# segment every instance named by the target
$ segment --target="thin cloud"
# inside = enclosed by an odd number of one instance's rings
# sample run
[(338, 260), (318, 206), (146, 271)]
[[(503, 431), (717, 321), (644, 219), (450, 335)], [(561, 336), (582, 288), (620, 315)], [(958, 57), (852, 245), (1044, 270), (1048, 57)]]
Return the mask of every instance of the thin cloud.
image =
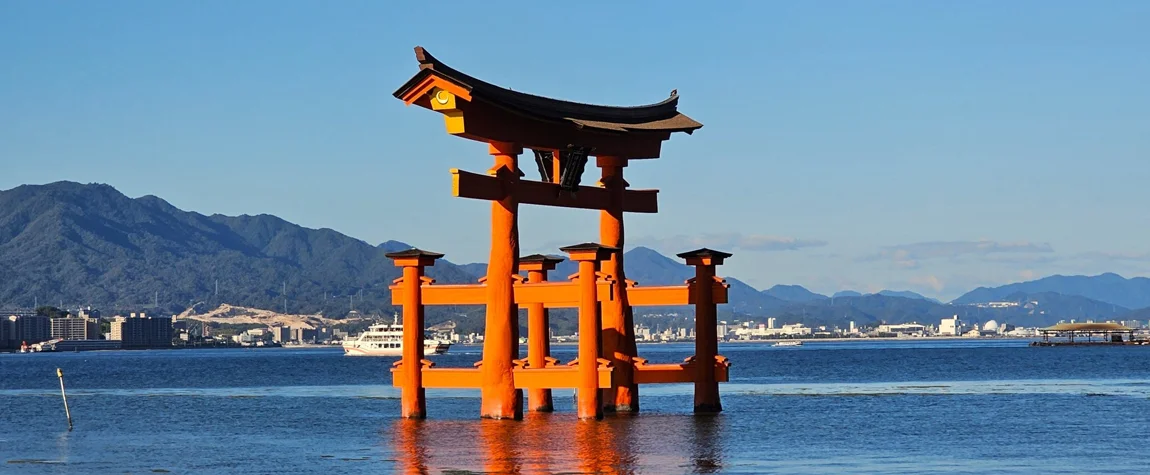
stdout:
[(978, 241), (946, 241), (924, 242), (885, 247), (877, 253), (860, 259), (865, 261), (884, 260), (892, 260), (896, 266), (907, 268), (915, 268), (921, 260), (946, 258), (950, 259), (968, 256), (988, 257), (994, 259), (999, 257), (995, 254), (1016, 254), (1053, 253), (1054, 249), (1048, 243), (1018, 242), (1002, 242), (986, 240)]
[(1150, 262), (1150, 253), (1134, 252), (1116, 252), (1095, 251), (1076, 254), (1074, 257), (1078, 259), (1109, 262)]
[(936, 293), (941, 291), (945, 286), (943, 282), (937, 276), (931, 275), (926, 275), (922, 276), (915, 276), (908, 279), (908, 284), (915, 287), (930, 289)]
[(827, 246), (827, 242), (822, 240), (754, 234), (746, 235), (739, 233), (723, 233), (719, 234), (705, 234), (694, 236), (679, 235), (659, 238), (652, 237), (638, 238), (633, 243), (662, 249), (681, 250), (687, 250), (695, 248), (704, 247), (720, 250), (771, 251), (793, 251), (807, 248)]

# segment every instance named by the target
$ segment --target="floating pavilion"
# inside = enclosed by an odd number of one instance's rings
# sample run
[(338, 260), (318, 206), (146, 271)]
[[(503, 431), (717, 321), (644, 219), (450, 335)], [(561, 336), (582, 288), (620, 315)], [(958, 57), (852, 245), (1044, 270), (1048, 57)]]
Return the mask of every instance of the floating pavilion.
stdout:
[[(522, 419), (526, 389), (530, 411), (553, 411), (551, 389), (576, 388), (578, 417), (600, 419), (604, 412), (638, 411), (640, 384), (694, 383), (694, 412), (716, 413), (722, 410), (717, 383), (728, 381), (729, 361), (717, 353), (716, 304), (727, 303), (727, 283), (715, 271), (731, 254), (703, 248), (678, 254), (697, 274), (682, 285), (645, 287), (626, 278), (623, 265), (624, 213), (657, 213), (659, 190), (635, 190), (623, 177), (623, 170), (633, 161), (659, 158), (663, 142), (674, 133), (692, 133), (703, 125), (678, 111), (677, 91), (661, 102), (641, 106), (623, 107), (583, 104), (533, 95), (492, 85), (449, 67), (421, 47), (414, 48), (420, 70), (393, 94), (398, 100), (443, 114), (447, 134), (483, 143), (495, 162), (484, 174), (451, 169), (453, 196), (491, 202), (491, 245), (487, 275), (472, 285), (438, 285), (424, 273), (442, 254), (415, 249), (387, 254), (404, 272), (392, 285), (392, 303), (403, 307), (404, 354), (392, 369), (393, 385), (402, 389), (401, 417), (426, 418), (425, 388), (480, 388), (482, 417)], [(600, 218), (598, 242), (585, 242), (559, 249), (579, 265), (577, 274), (552, 279), (547, 275), (563, 258), (542, 255), (520, 256), (518, 209), (520, 204), (598, 210)], [(486, 309), (482, 359), (469, 368), (441, 368), (423, 357), (424, 308), (429, 305), (483, 305)], [(696, 316), (696, 353), (675, 364), (649, 364), (637, 354), (634, 331), (633, 306), (694, 305)], [(549, 353), (549, 310), (553, 308), (578, 309), (578, 358), (564, 364)], [(518, 308), (528, 309), (528, 353), (524, 359), (519, 353)], [(520, 166), (519, 155), (530, 149), (540, 178), (532, 181)], [(590, 156), (601, 173), (592, 185), (580, 184)]]
[[(1133, 329), (1117, 323), (1109, 322), (1096, 323), (1091, 322), (1087, 323), (1061, 323), (1045, 328), (1039, 329), (1043, 341), (1033, 343), (1034, 346), (1083, 345), (1096, 344), (1121, 344), (1133, 342)], [(1096, 342), (1091, 340), (1093, 335), (1101, 335), (1102, 339)], [(1066, 342), (1052, 341), (1051, 338), (1066, 338)], [(1081, 341), (1084, 336), (1087, 341)]]

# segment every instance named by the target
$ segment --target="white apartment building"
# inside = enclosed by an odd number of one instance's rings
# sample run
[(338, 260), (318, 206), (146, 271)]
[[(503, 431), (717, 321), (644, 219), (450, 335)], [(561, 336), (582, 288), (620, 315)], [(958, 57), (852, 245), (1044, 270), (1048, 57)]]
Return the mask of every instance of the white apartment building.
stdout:
[(924, 325), (915, 323), (908, 323), (906, 324), (889, 324), (879, 325), (876, 331), (881, 334), (914, 335), (921, 336), (925, 334), (927, 329)]
[(963, 334), (963, 327), (962, 323), (958, 318), (956, 314), (950, 318), (941, 320), (938, 333), (939, 335), (956, 336)]

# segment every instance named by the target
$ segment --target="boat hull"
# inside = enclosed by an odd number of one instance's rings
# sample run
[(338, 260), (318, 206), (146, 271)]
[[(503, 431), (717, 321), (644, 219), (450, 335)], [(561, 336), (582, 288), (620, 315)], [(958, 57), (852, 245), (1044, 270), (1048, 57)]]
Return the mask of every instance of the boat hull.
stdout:
[[(402, 356), (403, 348), (373, 348), (371, 344), (361, 345), (356, 342), (346, 342), (343, 346), (346, 356), (364, 356), (387, 357), (398, 357)], [(443, 342), (427, 341), (424, 347), (424, 355), (430, 355), (443, 354), (450, 348), (451, 344)]]

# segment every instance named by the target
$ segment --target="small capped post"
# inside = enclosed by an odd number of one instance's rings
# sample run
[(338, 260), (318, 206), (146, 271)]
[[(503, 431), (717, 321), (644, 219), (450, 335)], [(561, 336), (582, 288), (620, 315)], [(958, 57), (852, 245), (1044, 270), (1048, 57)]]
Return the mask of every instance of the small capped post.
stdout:
[[(528, 352), (527, 359), (529, 368), (537, 369), (546, 367), (546, 359), (550, 357), (549, 312), (543, 303), (534, 303), (526, 305), (528, 316)], [(548, 272), (553, 270), (565, 259), (561, 257), (537, 254), (519, 257), (519, 271), (527, 271), (527, 284), (546, 282), (548, 278)], [(528, 394), (528, 410), (532, 412), (553, 412), (552, 389), (529, 389)]]
[(622, 251), (618, 248), (606, 246), (596, 243), (585, 243), (560, 248), (569, 255), (571, 260), (579, 263), (578, 277), (580, 292), (579, 315), (579, 332), (578, 353), (580, 382), (577, 399), (578, 417), (582, 419), (601, 419), (603, 414), (598, 381), (598, 361), (601, 355), (600, 341), (601, 321), (600, 307), (598, 303), (598, 294), (597, 275), (601, 262), (610, 258), (613, 254)]
[(403, 268), (403, 276), (399, 283), (398, 291), (402, 292), (403, 330), (403, 354), (400, 365), (403, 381), (401, 388), (401, 417), (422, 419), (426, 417), (426, 405), (425, 390), (422, 383), (422, 361), (424, 357), (424, 306), (422, 302), (422, 290), (424, 269), (434, 265), (435, 261), (444, 256), (444, 254), (425, 251), (414, 248), (403, 251), (388, 253), (386, 257), (392, 259), (396, 266)]
[(704, 248), (678, 254), (689, 265), (695, 267), (696, 275), (691, 285), (695, 304), (696, 332), (696, 354), (694, 362), (696, 369), (694, 395), (694, 413), (711, 414), (722, 412), (722, 408), (715, 371), (716, 358), (718, 354), (717, 315), (717, 307), (714, 296), (714, 287), (716, 280), (716, 266), (720, 265), (733, 254)]

